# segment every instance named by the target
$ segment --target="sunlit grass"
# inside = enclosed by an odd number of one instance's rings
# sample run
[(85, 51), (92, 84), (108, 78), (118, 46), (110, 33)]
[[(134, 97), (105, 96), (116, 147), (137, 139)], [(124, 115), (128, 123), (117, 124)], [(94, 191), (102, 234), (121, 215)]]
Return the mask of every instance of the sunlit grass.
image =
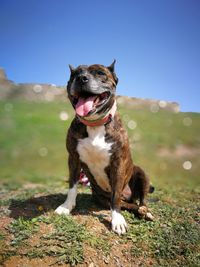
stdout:
[[(129, 266), (130, 261), (134, 266), (199, 266), (200, 259), (198, 253), (200, 236), (198, 231), (199, 213), (198, 203), (200, 168), (200, 114), (190, 113), (174, 113), (162, 110), (131, 110), (123, 106), (118, 106), (124, 124), (128, 131), (132, 155), (135, 163), (143, 168), (147, 173), (156, 189), (154, 193), (150, 195), (148, 204), (155, 218), (155, 222), (140, 220), (130, 213), (125, 211), (123, 213), (129, 225), (129, 230), (126, 235), (118, 237), (110, 231), (109, 225), (102, 214), (95, 215), (92, 211), (98, 209), (92, 201), (89, 188), (84, 189), (80, 186), (75, 213), (73, 217), (67, 218), (53, 215), (53, 210), (64, 201), (68, 179), (67, 154), (65, 147), (65, 137), (74, 113), (69, 103), (40, 103), (12, 101), (13, 102), (0, 102), (0, 168), (1, 172), (0, 181), (1, 190), (0, 201), (0, 214), (8, 226), (3, 225), (0, 234), (0, 265), (13, 257), (20, 256), (27, 261), (33, 258), (38, 259), (49, 257), (49, 264), (71, 264), (85, 263), (92, 250), (93, 255), (92, 262), (97, 260), (97, 265), (107, 264), (112, 266), (119, 265), (118, 258), (120, 253), (120, 261), (128, 263), (121, 266)], [(91, 225), (95, 227), (92, 232)]]

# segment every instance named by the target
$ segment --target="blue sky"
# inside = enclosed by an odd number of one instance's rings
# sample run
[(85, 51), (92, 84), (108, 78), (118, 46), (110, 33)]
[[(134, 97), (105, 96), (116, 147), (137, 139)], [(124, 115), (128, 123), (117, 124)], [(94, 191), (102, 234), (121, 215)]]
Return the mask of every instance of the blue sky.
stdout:
[(65, 85), (69, 77), (68, 63), (74, 65), (99, 63), (108, 66), (115, 57), (116, 61), (116, 72), (119, 79), (118, 94), (136, 97), (175, 101), (179, 103), (182, 111), (189, 111), (200, 112), (200, 0), (100, 0), (75, 0), (0, 0), (0, 67), (5, 68), (8, 78), (18, 83), (23, 82), (52, 83), (59, 85)]

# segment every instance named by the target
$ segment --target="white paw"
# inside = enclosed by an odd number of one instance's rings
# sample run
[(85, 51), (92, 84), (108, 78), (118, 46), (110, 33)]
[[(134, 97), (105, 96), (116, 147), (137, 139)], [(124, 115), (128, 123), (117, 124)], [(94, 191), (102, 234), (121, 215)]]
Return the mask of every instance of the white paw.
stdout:
[(118, 234), (119, 235), (126, 233), (128, 227), (126, 222), (124, 218), (120, 213), (116, 211), (112, 211), (112, 230)]
[(153, 221), (154, 219), (153, 215), (149, 212), (147, 212), (145, 218), (147, 220)]
[(140, 206), (138, 210), (138, 213), (143, 216), (145, 216), (148, 210), (146, 206)]
[(69, 215), (70, 214), (70, 210), (64, 206), (64, 204), (60, 205), (55, 211), (55, 213), (56, 213), (60, 215)]
[(69, 189), (66, 201), (55, 210), (55, 214), (56, 213), (60, 215), (62, 214), (65, 215), (69, 215), (72, 210), (75, 206), (76, 204), (77, 188), (77, 184), (76, 184), (71, 188)]

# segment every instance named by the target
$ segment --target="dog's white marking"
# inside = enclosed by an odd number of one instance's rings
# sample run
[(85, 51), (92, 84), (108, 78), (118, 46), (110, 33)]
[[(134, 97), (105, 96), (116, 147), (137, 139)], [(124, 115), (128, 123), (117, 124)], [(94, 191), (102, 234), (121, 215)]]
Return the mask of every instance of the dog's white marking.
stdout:
[(67, 215), (69, 215), (72, 210), (75, 206), (76, 205), (77, 189), (77, 184), (76, 184), (70, 189), (69, 190), (67, 196), (66, 201), (55, 210), (56, 213), (60, 215), (62, 214)]
[(112, 220), (111, 222), (112, 226), (112, 230), (118, 234), (120, 235), (126, 233), (128, 227), (126, 222), (122, 214), (121, 214), (115, 210), (112, 210)]
[(148, 221), (149, 220), (153, 221), (154, 219), (153, 215), (149, 212), (148, 211), (145, 217)]
[(111, 186), (110, 186), (108, 178), (105, 172), (105, 168), (109, 165), (111, 153), (110, 152), (112, 144), (113, 143), (106, 143), (105, 140), (105, 126), (103, 126), (91, 127), (87, 126), (88, 137), (84, 139), (79, 139), (77, 150), (79, 154), (81, 161), (82, 161), (87, 164), (94, 178), (99, 186), (104, 190), (108, 192), (111, 192)]
[(140, 206), (138, 210), (138, 213), (144, 216), (145, 214), (146, 216), (146, 214), (148, 210), (149, 209), (145, 206)]

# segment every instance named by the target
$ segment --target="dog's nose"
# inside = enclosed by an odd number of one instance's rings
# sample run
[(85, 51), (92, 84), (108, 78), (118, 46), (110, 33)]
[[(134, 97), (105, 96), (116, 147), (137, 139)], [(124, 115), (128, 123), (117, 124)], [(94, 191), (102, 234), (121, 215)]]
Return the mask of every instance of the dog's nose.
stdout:
[(80, 75), (78, 78), (79, 82), (81, 82), (83, 84), (88, 82), (89, 80), (87, 76), (85, 75)]

